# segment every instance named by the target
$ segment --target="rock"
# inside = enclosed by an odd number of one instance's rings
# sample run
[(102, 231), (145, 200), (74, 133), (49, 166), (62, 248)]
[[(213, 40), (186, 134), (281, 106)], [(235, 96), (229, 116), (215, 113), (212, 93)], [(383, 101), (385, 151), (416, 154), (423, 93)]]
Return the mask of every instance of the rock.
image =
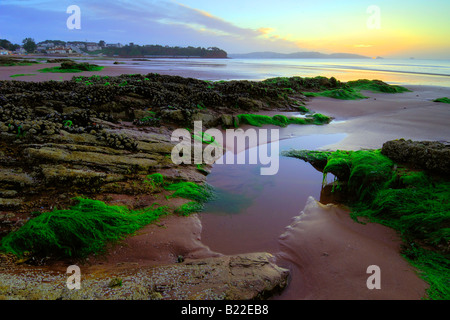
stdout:
[[(217, 257), (188, 261), (178, 264), (178, 272), (191, 274), (191, 276), (182, 278), (177, 285), (180, 288), (189, 288), (190, 294), (187, 298), (196, 300), (201, 299), (209, 299), (212, 297), (229, 300), (251, 300), (268, 298), (281, 291), (286, 287), (289, 273), (287, 269), (280, 268), (273, 261), (273, 256), (268, 253), (251, 253), (239, 255)], [(171, 282), (159, 284), (163, 287), (170, 288), (169, 293), (177, 288), (171, 288)]]
[(8, 199), (0, 198), (0, 208), (10, 208), (19, 207), (23, 204), (23, 200), (19, 198), (12, 199)]
[(168, 110), (166, 109), (161, 111), (161, 117), (167, 121), (172, 122), (179, 123), (185, 121), (185, 117), (182, 110)]
[(7, 198), (11, 198), (15, 197), (18, 193), (17, 191), (13, 190), (0, 190), (0, 196), (3, 197)]
[(235, 126), (239, 126), (240, 124), (240, 122), (239, 117), (235, 116), (233, 116), (233, 125)]
[(75, 61), (69, 60), (71, 61), (63, 61), (61, 64), (61, 69), (76, 69), (77, 67), (77, 63)]
[(221, 116), (222, 124), (223, 126), (228, 127), (232, 127), (234, 125), (233, 116), (231, 115), (224, 114)]
[(150, 169), (157, 167), (159, 158), (157, 155), (115, 155), (93, 152), (73, 151), (52, 147), (43, 147), (38, 149), (28, 148), (24, 150), (24, 154), (30, 159), (38, 159), (42, 161), (59, 163), (63, 162), (75, 164), (80, 164), (95, 168), (102, 168), (112, 170), (113, 172), (124, 173), (140, 172), (145, 173), (150, 172)]
[(1, 169), (0, 167), (0, 181), (2, 181), (2, 184), (14, 185), (22, 187), (32, 185), (34, 182), (32, 178), (28, 174), (19, 172), (17, 170)]
[(390, 158), (394, 161), (403, 164), (407, 164), (415, 168), (427, 170), (442, 174), (450, 174), (450, 144), (434, 141), (415, 141), (400, 139), (398, 140), (389, 141), (383, 144), (381, 153)]
[(142, 119), (151, 115), (150, 114), (147, 110), (135, 109), (137, 110), (133, 110), (134, 119)]
[(51, 184), (78, 185), (82, 184), (91, 186), (103, 183), (107, 181), (112, 182), (119, 181), (123, 179), (123, 175), (114, 175), (110, 174), (108, 175), (104, 172), (97, 172), (85, 169), (71, 169), (66, 167), (62, 165), (41, 165), (42, 173), (45, 178), (45, 183)]
[(207, 127), (211, 127), (215, 126), (218, 122), (218, 118), (213, 114), (209, 113), (197, 113), (192, 116), (192, 121), (201, 121), (203, 126)]
[(156, 299), (173, 300), (246, 300), (267, 299), (285, 288), (287, 284), (289, 271), (274, 264), (272, 255), (268, 253), (251, 253), (231, 256), (225, 256), (187, 261), (171, 265), (136, 268), (131, 266), (124, 266), (113, 272), (105, 270), (88, 275), (83, 267), (83, 275), (80, 290), (68, 290), (65, 285), (67, 278), (65, 271), (58, 274), (26, 270), (22, 272), (14, 272), (1, 271), (0, 276), (0, 294), (10, 299), (75, 300), (102, 300), (106, 299), (117, 300), (127, 299), (142, 300)]
[(239, 97), (237, 103), (239, 107), (239, 108), (250, 111), (256, 111), (260, 110), (264, 108), (264, 104), (260, 101), (253, 99), (243, 97)]

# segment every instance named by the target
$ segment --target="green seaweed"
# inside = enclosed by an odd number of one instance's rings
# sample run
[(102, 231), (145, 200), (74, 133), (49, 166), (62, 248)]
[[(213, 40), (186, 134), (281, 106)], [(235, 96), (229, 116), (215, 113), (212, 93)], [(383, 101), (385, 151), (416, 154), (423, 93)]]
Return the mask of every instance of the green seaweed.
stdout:
[(148, 184), (154, 189), (158, 187), (162, 186), (162, 185), (164, 181), (164, 177), (162, 174), (158, 173), (153, 173), (155, 174), (148, 175), (145, 180), (144, 178), (144, 183), (146, 183)]
[(365, 96), (359, 91), (364, 90), (370, 91), (376, 93), (397, 93), (410, 92), (410, 90), (404, 87), (396, 85), (390, 85), (386, 83), (379, 80), (373, 80), (361, 79), (359, 80), (351, 81), (347, 82), (336, 88), (325, 90), (318, 92), (303, 92), (305, 96), (312, 97), (327, 97), (336, 99), (347, 100), (353, 100), (366, 99), (369, 98)]
[(432, 101), (435, 102), (446, 103), (450, 104), (450, 98), (444, 97), (440, 98), (438, 98)]
[(297, 105), (298, 110), (303, 113), (310, 113), (310, 111), (306, 106), (302, 105)]
[[(421, 277), (431, 285), (427, 293), (429, 299), (450, 299), (450, 259), (448, 245), (450, 241), (450, 182), (444, 178), (432, 176), (425, 171), (415, 171), (397, 164), (387, 157), (381, 154), (381, 150), (339, 151), (330, 153), (316, 152), (301, 150), (297, 151), (292, 150), (282, 155), (299, 158), (312, 163), (322, 162), (324, 178), (327, 173), (333, 173), (341, 187), (345, 183), (345, 191), (348, 196), (347, 204), (351, 207), (351, 215), (356, 221), (360, 217), (366, 217), (370, 221), (383, 224), (398, 231), (405, 243), (403, 254), (410, 262), (414, 266), (421, 270)], [(323, 166), (325, 156), (327, 165)]]
[(450, 259), (447, 257), (431, 250), (426, 250), (414, 243), (410, 243), (409, 246), (404, 248), (402, 254), (415, 268), (419, 270), (419, 276), (425, 281), (430, 284), (430, 287), (427, 291), (427, 298), (431, 300), (450, 300)]
[(297, 158), (305, 161), (306, 162), (310, 163), (321, 171), (323, 171), (323, 168), (327, 165), (328, 159), (332, 153), (333, 152), (323, 151), (300, 150), (295, 150), (294, 149), (290, 150), (284, 151), (280, 154), (283, 156)]
[(263, 83), (268, 85), (272, 87), (283, 89), (289, 89), (290, 92), (297, 91), (302, 91), (306, 89), (323, 90), (331, 88), (337, 88), (342, 84), (333, 77), (329, 78), (318, 76), (313, 78), (309, 77), (304, 78), (296, 76), (297, 77), (280, 77), (270, 78), (263, 81)]
[(201, 212), (203, 210), (204, 206), (203, 204), (195, 201), (192, 201), (182, 205), (176, 209), (175, 209), (174, 213), (185, 216), (187, 216), (193, 213)]
[(381, 150), (339, 151), (331, 154), (323, 171), (324, 174), (331, 173), (335, 175), (339, 181), (346, 181), (350, 192), (358, 195), (360, 202), (365, 200), (379, 190), (385, 187), (385, 184), (392, 179), (392, 168), (394, 164), (389, 158), (381, 154)]
[(78, 73), (88, 71), (92, 72), (95, 71), (99, 71), (103, 70), (104, 67), (102, 66), (92, 66), (87, 69), (88, 70), (74, 69), (64, 69), (60, 67), (55, 67), (45, 68), (37, 70), (38, 72), (45, 73)]
[(411, 92), (410, 90), (404, 87), (396, 85), (391, 85), (379, 80), (375, 80), (359, 79), (361, 80), (350, 81), (345, 84), (348, 86), (356, 90), (366, 90), (377, 93), (396, 93)]
[[(201, 132), (200, 135), (194, 134), (192, 135), (194, 139), (206, 144), (213, 144), (219, 146), (220, 146), (218, 142), (217, 141), (216, 142), (214, 137), (204, 132)], [(189, 131), (191, 131), (190, 129)]]
[(202, 210), (205, 203), (216, 197), (213, 188), (207, 184), (201, 185), (191, 182), (184, 181), (172, 182), (168, 181), (160, 172), (147, 176), (144, 182), (152, 186), (153, 190), (159, 187), (167, 191), (173, 191), (173, 193), (165, 197), (168, 199), (175, 198), (184, 198), (193, 201), (183, 205), (176, 209), (174, 212), (186, 215), (193, 212), (198, 212)]
[(17, 66), (29, 66), (37, 64), (40, 64), (40, 62), (32, 60), (27, 59), (23, 59), (10, 56), (0, 56), (0, 67)]
[(18, 230), (9, 234), (2, 239), (0, 250), (21, 256), (27, 251), (39, 256), (56, 255), (64, 257), (85, 257), (90, 254), (103, 251), (107, 242), (121, 240), (125, 235), (133, 233), (144, 226), (167, 214), (167, 207), (152, 208), (152, 207), (137, 211), (133, 211), (123, 206), (110, 206), (101, 201), (82, 198), (76, 198), (79, 202), (68, 210), (59, 210), (43, 213), (29, 221)]
[(213, 197), (213, 193), (212, 188), (208, 185), (198, 185), (192, 182), (181, 181), (163, 186), (166, 191), (175, 191), (169, 198), (173, 198), (178, 197), (193, 200), (198, 202), (203, 203), (209, 200)]
[(315, 114), (309, 117), (304, 118), (296, 117), (287, 117), (283, 115), (276, 115), (272, 117), (266, 115), (246, 114), (241, 114), (236, 116), (240, 124), (246, 124), (259, 127), (263, 125), (274, 125), (282, 127), (285, 127), (292, 124), (304, 125), (305, 124), (314, 124), (319, 125), (328, 123), (332, 120), (330, 117), (320, 114)]
[(15, 74), (10, 76), (12, 78), (13, 78), (25, 76), (32, 76), (37, 74)]
[(197, 164), (196, 167), (198, 171), (206, 175), (209, 173), (205, 168), (204, 170), (204, 164)]
[(326, 91), (316, 92), (304, 92), (304, 95), (308, 97), (326, 97), (343, 100), (354, 100), (365, 99), (369, 98), (363, 95), (358, 91), (352, 88), (338, 88), (340, 89), (324, 90)]

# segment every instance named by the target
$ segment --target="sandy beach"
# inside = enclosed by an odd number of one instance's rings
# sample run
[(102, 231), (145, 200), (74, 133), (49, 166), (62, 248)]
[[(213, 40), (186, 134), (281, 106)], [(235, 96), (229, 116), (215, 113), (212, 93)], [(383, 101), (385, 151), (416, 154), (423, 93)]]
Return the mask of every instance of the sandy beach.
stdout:
[[(271, 253), (275, 255), (280, 266), (291, 269), (290, 285), (278, 299), (364, 299), (396, 299), (419, 300), (424, 296), (427, 285), (400, 254), (400, 237), (391, 229), (375, 224), (357, 224), (350, 217), (346, 209), (332, 205), (321, 205), (311, 198), (301, 215), (292, 218), (292, 224), (279, 232), (279, 238), (269, 240), (279, 244), (279, 250)], [(294, 125), (280, 129), (280, 138), (284, 138), (322, 134), (346, 133), (346, 137), (342, 141), (322, 148), (330, 150), (379, 149), (387, 140), (400, 139), (449, 141), (450, 137), (450, 109), (448, 104), (432, 102), (435, 98), (450, 97), (450, 88), (425, 86), (405, 86), (413, 92), (394, 94), (384, 94), (363, 92), (369, 99), (349, 101), (318, 97), (309, 99), (307, 106), (310, 110), (334, 117), (333, 123), (321, 126), (300, 126)], [(136, 236), (128, 238), (111, 252), (103, 265), (115, 266), (120, 263), (135, 263), (148, 266), (172, 263), (180, 254), (187, 259), (221, 256), (221, 252), (213, 252), (201, 241), (202, 225), (198, 215), (188, 217), (171, 216), (161, 219), (159, 226), (151, 225), (144, 228)], [(137, 69), (118, 66), (106, 67), (100, 72), (86, 72), (75, 74), (38, 73), (39, 68), (56, 66), (60, 64), (40, 65), (0, 68), (0, 80), (11, 80), (10, 75), (36, 73), (36, 75), (19, 77), (13, 80), (28, 81), (69, 80), (75, 75), (89, 76), (94, 74), (111, 76), (129, 73), (140, 73)], [(365, 272), (369, 265), (378, 265), (381, 269), (381, 290), (369, 290), (365, 284), (369, 275)], [(162, 70), (161, 73), (195, 78), (201, 75), (184, 72)]]
[[(103, 70), (92, 72), (68, 73), (42, 73), (37, 71), (44, 68), (59, 67), (61, 63), (44, 63), (27, 66), (20, 66), (0, 67), (0, 80), (34, 81), (35, 82), (55, 80), (53, 81), (70, 80), (75, 76), (86, 76), (88, 77), (93, 75), (108, 76), (118, 76), (124, 74), (147, 74), (152, 72), (167, 75), (176, 75), (186, 77), (206, 79), (229, 78), (234, 75), (225, 72), (222, 73), (202, 71), (178, 70), (156, 69), (151, 71), (147, 69), (140, 69), (139, 66), (133, 67), (118, 65), (106, 65)], [(32, 75), (23, 76), (12, 78), (10, 77), (17, 74), (34, 74)]]

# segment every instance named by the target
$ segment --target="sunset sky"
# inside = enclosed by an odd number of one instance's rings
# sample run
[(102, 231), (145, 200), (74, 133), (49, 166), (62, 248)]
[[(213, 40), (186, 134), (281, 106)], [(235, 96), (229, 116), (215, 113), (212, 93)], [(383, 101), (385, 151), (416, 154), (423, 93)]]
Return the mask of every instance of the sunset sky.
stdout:
[[(207, 0), (109, 0), (0, 0), (0, 37), (20, 44), (25, 37), (33, 37), (37, 42), (49, 39), (71, 40), (114, 43), (158, 44), (174, 46), (219, 47), (230, 53), (243, 53), (259, 51), (273, 51), (287, 53), (302, 51), (317, 51), (327, 53), (355, 53), (373, 57), (378, 56), (397, 58), (425, 58), (450, 59), (450, 0), (398, 0), (394, 1), (380, 0), (351, 0), (347, 1), (325, 0), (312, 1), (292, 0), (229, 0), (225, 1)], [(66, 11), (69, 5), (78, 5), (81, 10), (81, 30), (69, 30), (65, 24), (70, 15)], [(379, 8), (380, 20), (375, 20), (374, 11), (366, 11), (371, 5)], [(374, 25), (374, 21), (379, 21), (379, 28), (369, 28)]]

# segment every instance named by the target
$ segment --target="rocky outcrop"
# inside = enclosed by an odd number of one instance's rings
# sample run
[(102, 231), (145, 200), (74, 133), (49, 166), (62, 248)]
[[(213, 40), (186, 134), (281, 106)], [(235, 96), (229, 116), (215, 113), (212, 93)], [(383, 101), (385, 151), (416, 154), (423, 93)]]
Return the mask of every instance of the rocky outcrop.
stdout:
[[(29, 218), (31, 212), (51, 211), (55, 207), (67, 207), (74, 195), (83, 195), (88, 197), (108, 193), (127, 195), (149, 194), (143, 183), (144, 176), (167, 169), (179, 178), (185, 177), (197, 182), (205, 181), (205, 173), (194, 165), (178, 167), (173, 164), (170, 157), (174, 143), (169, 138), (175, 127), (193, 127), (193, 121), (202, 121), (204, 129), (215, 126), (233, 126), (236, 122), (236, 117), (232, 115), (253, 108), (271, 110), (296, 110), (297, 101), (305, 97), (299, 92), (288, 99), (284, 93), (284, 89), (269, 83), (244, 81), (212, 82), (174, 76), (148, 75), (125, 75), (117, 77), (74, 77), (71, 81), (55, 82), (36, 82), (0, 81), (0, 209), (5, 219), (0, 225), (0, 236), (19, 227)], [(62, 61), (63, 65), (71, 67), (74, 61)]]
[(125, 136), (135, 144), (135, 148), (117, 148), (116, 144), (120, 145), (120, 140), (101, 140), (94, 134), (87, 133), (75, 134), (61, 129), (58, 134), (18, 138), (16, 134), (0, 132), (0, 206), (1, 214), (0, 234), (5, 234), (22, 226), (31, 216), (32, 212), (41, 212), (50, 211), (55, 207), (66, 207), (72, 204), (71, 199), (77, 195), (81, 195), (94, 198), (103, 194), (128, 195), (151, 194), (149, 187), (144, 181), (146, 176), (159, 171), (168, 170), (167, 176), (176, 179), (187, 177), (197, 182), (204, 182), (205, 176), (193, 165), (182, 166), (183, 176), (168, 169), (175, 168), (170, 156), (173, 145), (168, 134), (162, 134), (145, 130), (117, 128), (107, 128), (112, 136)]
[(82, 276), (81, 290), (68, 290), (66, 286), (67, 280), (67, 275), (63, 269), (60, 273), (35, 270), (26, 270), (11, 273), (4, 269), (0, 275), (0, 298), (8, 299), (81, 300), (113, 299), (154, 300), (241, 300), (263, 299), (270, 297), (282, 290), (287, 285), (289, 272), (285, 269), (279, 267), (272, 262), (273, 256), (268, 253), (251, 253), (231, 256), (225, 256), (193, 260), (171, 265), (137, 269), (129, 265), (123, 265), (120, 269), (113, 272), (98, 272)]
[(445, 175), (450, 173), (450, 144), (436, 141), (415, 141), (401, 139), (385, 142), (384, 142), (381, 153), (390, 158), (397, 163), (406, 164), (418, 169), (422, 169)]
[[(121, 120), (131, 121), (149, 117), (185, 126), (191, 124), (193, 116), (200, 112), (200, 117), (213, 116), (217, 119), (224, 113), (230, 113), (269, 110), (298, 111), (298, 103), (306, 100), (300, 89), (308, 84), (297, 84), (298, 90), (287, 90), (285, 86), (279, 87), (277, 83), (266, 82), (236, 81), (214, 82), (182, 77), (153, 74), (145, 75), (125, 75), (116, 77), (100, 76), (82, 77), (74, 77), (71, 81), (57, 82), (53, 81), (40, 83), (16, 81), (1, 81), (0, 85), (2, 93), (0, 97), (0, 124), (16, 125), (8, 130), (16, 131), (21, 122), (14, 124), (8, 120), (24, 120), (27, 114), (34, 113), (37, 109), (46, 110), (47, 115), (55, 112), (60, 113), (65, 113), (67, 119), (60, 119), (73, 121), (74, 126), (85, 127), (79, 125), (79, 121), (74, 121), (73, 116), (68, 114), (68, 109), (87, 110), (112, 118), (116, 121)], [(65, 62), (64, 66), (72, 67), (71, 63)], [(39, 129), (42, 125), (33, 124)], [(5, 112), (7, 117), (2, 117)]]
[[(26, 82), (0, 80), (0, 238), (24, 225), (28, 220), (42, 213), (70, 207), (75, 204), (73, 199), (78, 196), (100, 200), (108, 203), (125, 205), (132, 209), (147, 208), (157, 203), (175, 209), (187, 199), (168, 199), (164, 190), (155, 191), (146, 179), (148, 175), (158, 172), (170, 181), (182, 180), (198, 183), (204, 183), (210, 166), (176, 165), (171, 161), (171, 152), (176, 143), (170, 140), (174, 128), (192, 127), (194, 120), (202, 121), (205, 128), (213, 126), (235, 126), (238, 113), (263, 110), (298, 111), (298, 102), (306, 99), (300, 90), (286, 90), (285, 86), (277, 83), (243, 81), (211, 82), (188, 78), (150, 74), (142, 75), (75, 77), (70, 81)], [(64, 270), (60, 283), (51, 277), (44, 283), (39, 279), (50, 275), (30, 266), (22, 273), (16, 273), (21, 268), (14, 264), (15, 277), (5, 271), (0, 277), (0, 296), (30, 299), (36, 298), (53, 299), (78, 298), (82, 299), (121, 298), (205, 299), (209, 298), (232, 299), (257, 299), (269, 296), (286, 285), (287, 271), (276, 266), (267, 252), (229, 257), (225, 256), (196, 259), (162, 267), (138, 269), (120, 274), (110, 273), (107, 278), (87, 277), (84, 291), (64, 293), (66, 275)], [(112, 293), (108, 285), (113, 276), (123, 278), (121, 289)]]

